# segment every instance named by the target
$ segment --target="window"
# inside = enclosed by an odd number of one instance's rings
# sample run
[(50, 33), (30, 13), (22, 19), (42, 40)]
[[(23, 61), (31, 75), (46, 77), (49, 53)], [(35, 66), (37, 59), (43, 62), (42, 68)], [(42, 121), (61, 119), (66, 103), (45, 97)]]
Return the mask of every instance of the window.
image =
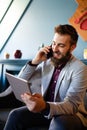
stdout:
[(1, 0), (0, 3), (0, 53), (4, 47), (12, 34), (14, 30), (24, 14), (29, 5), (31, 4), (32, 0)]

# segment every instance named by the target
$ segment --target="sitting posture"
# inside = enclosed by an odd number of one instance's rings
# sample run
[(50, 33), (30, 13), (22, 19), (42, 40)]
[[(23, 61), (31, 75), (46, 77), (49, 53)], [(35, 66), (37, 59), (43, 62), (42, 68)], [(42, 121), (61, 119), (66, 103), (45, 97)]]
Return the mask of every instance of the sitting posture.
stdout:
[[(51, 46), (46, 46), (42, 48), (37, 52), (36, 56), (23, 67), (19, 74), (19, 77), (24, 79), (27, 80), (32, 83), (32, 88), (36, 88), (41, 91), (41, 93), (37, 92), (32, 94), (28, 93), (27, 92), (22, 94), (21, 97), (23, 101), (26, 105), (22, 107), (18, 108), (12, 110), (9, 115), (7, 121), (5, 125), (4, 130), (28, 130), (34, 127), (42, 126), (46, 126), (48, 130), (74, 130), (78, 129), (79, 130), (83, 130), (87, 129), (87, 112), (85, 108), (84, 102), (84, 98), (86, 93), (87, 87), (87, 67), (81, 61), (74, 57), (72, 53), (73, 51), (76, 47), (78, 39), (78, 35), (75, 29), (70, 25), (66, 24), (64, 25), (60, 25), (56, 26), (54, 30), (55, 30), (54, 35)], [(52, 53), (51, 57), (48, 58), (48, 54), (51, 48), (52, 50), (51, 54)]]

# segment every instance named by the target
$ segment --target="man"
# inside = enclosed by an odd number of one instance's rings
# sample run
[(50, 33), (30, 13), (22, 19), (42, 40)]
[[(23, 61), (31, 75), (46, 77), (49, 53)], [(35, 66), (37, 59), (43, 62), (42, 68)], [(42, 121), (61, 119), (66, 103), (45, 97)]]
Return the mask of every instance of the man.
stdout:
[[(32, 61), (29, 61), (24, 67), (20, 73), (19, 76), (20, 77), (27, 80), (32, 83), (32, 87), (41, 88), (41, 94), (37, 93), (29, 94), (30, 93), (25, 93), (21, 95), (22, 100), (23, 100), (26, 105), (25, 107), (22, 107), (14, 110), (10, 113), (4, 129), (5, 130), (26, 130), (35, 126), (48, 126), (48, 130), (73, 130), (77, 129), (79, 130), (86, 129), (87, 125), (87, 112), (85, 109), (84, 102), (84, 98), (86, 93), (87, 85), (87, 67), (80, 61), (73, 56), (72, 53), (76, 46), (78, 39), (78, 35), (75, 29), (70, 25), (65, 24), (67, 25), (60, 25), (55, 27), (55, 31), (53, 39), (52, 44), (51, 46), (46, 46), (40, 49)], [(51, 47), (53, 52), (53, 53), (51, 58), (47, 59), (47, 55), (50, 51)]]

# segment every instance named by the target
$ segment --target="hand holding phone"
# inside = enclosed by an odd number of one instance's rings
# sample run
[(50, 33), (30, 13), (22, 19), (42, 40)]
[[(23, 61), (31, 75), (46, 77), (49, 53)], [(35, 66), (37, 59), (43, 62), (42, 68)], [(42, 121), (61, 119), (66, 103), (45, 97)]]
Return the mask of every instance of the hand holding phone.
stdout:
[(47, 59), (48, 59), (53, 56), (53, 54), (52, 47), (48, 50), (50, 50), (47, 55)]

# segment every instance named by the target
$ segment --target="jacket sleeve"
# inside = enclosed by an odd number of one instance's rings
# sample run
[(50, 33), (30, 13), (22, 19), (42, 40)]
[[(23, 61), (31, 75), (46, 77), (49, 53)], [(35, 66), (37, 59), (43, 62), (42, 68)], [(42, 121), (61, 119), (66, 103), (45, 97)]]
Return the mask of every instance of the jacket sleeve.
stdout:
[(35, 75), (37, 72), (37, 74), (41, 72), (41, 68), (40, 65), (34, 66), (32, 66), (27, 63), (21, 70), (19, 74), (18, 73), (18, 77), (22, 78), (26, 80), (28, 80), (33, 76), (31, 75)]

